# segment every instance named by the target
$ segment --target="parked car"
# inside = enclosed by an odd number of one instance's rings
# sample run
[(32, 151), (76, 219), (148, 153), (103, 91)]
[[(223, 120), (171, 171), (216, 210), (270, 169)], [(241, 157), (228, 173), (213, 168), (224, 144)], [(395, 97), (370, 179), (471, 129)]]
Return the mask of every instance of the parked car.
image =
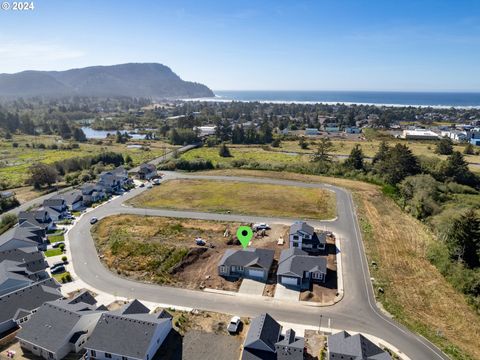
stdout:
[(60, 262), (56, 262), (50, 266), (51, 271), (52, 270), (60, 266), (64, 266), (64, 262), (62, 261), (58, 261)]
[(160, 185), (161, 182), (160, 179), (156, 178), (157, 179), (153, 179), (153, 185)]
[(146, 184), (142, 183), (138, 186), (141, 188), (145, 187), (145, 185)]
[(205, 240), (204, 240), (201, 238), (197, 238), (195, 239), (196, 245), (203, 246), (206, 244)]
[(266, 230), (270, 229), (270, 226), (268, 224), (264, 223), (257, 223), (252, 226), (252, 229), (253, 231)]
[(150, 183), (148, 183), (146, 187), (149, 189), (153, 188), (153, 185)]
[(51, 268), (51, 273), (54, 274), (62, 273), (66, 271), (64, 266), (62, 265), (60, 266), (58, 266), (52, 269)]
[(94, 224), (99, 220), (95, 217), (92, 217), (90, 220), (90, 224)]
[(229, 324), (227, 328), (227, 331), (232, 334), (236, 334), (238, 332), (241, 322), (241, 321), (240, 317), (236, 316), (232, 317)]
[(62, 244), (65, 245), (65, 243), (60, 241), (61, 242), (57, 242), (52, 244), (52, 248), (59, 248)]

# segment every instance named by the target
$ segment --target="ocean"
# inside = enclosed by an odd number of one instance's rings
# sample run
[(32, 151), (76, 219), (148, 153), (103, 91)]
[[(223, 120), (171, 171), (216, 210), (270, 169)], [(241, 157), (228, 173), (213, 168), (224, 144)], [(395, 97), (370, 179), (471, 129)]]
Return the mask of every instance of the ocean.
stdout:
[(299, 103), (325, 103), (334, 104), (338, 103), (353, 104), (363, 104), (397, 106), (409, 106), (454, 107), (471, 107), (480, 108), (480, 93), (476, 92), (392, 92), (370, 91), (214, 91), (216, 97), (207, 100), (228, 101), (254, 101), (267, 102), (288, 103), (292, 102)]

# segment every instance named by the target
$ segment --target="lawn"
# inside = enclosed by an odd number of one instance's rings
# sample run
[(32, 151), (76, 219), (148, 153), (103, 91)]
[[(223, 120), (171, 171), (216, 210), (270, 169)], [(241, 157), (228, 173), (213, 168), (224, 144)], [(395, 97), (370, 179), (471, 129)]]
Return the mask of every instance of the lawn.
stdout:
[(51, 257), (61, 255), (63, 254), (62, 250), (60, 248), (56, 248), (54, 249), (50, 249), (45, 251), (44, 254), (47, 257)]
[(327, 190), (277, 185), (240, 182), (181, 179), (183, 180), (171, 180), (130, 200), (131, 205), (139, 207), (162, 208), (189, 210), (197, 210), (211, 212), (246, 214), (265, 216), (289, 217), (302, 219), (306, 218), (315, 219), (331, 219), (336, 217), (336, 199), (334, 193)]
[[(350, 189), (354, 196), (369, 264), (374, 260), (379, 266), (370, 268), (371, 276), (376, 279), (375, 286), (377, 298), (396, 319), (414, 331), (420, 333), (436, 344), (453, 359), (480, 359), (480, 348), (478, 344), (480, 333), (480, 316), (468, 304), (465, 297), (453, 288), (427, 258), (427, 249), (433, 242), (437, 241), (424, 225), (405, 213), (390, 199), (383, 195), (379, 187), (358, 181), (288, 173), (241, 170), (219, 170), (203, 173), (215, 175), (232, 175), (281, 178), (311, 182), (324, 182)], [(377, 291), (380, 286), (385, 290), (383, 295)]]
[(56, 280), (58, 281), (56, 282), (62, 283), (62, 278), (63, 278), (68, 275), (69, 275), (71, 274), (67, 271), (64, 271), (66, 272), (56, 274), (52, 274), (52, 277)]
[(48, 240), (49, 240), (51, 244), (58, 242), (63, 242), (65, 240), (64, 237), (63, 232), (60, 234), (53, 234), (48, 236)]

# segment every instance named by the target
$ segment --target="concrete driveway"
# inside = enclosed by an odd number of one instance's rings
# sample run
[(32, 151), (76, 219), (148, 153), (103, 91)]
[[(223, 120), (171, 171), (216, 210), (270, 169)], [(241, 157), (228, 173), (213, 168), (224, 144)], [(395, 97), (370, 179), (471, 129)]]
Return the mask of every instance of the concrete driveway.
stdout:
[(275, 290), (274, 298), (278, 300), (293, 301), (299, 301), (299, 297), (300, 293), (298, 290), (291, 289), (284, 286), (283, 284), (277, 283)]
[(257, 281), (250, 279), (243, 279), (240, 287), (238, 293), (243, 295), (247, 295), (262, 296), (265, 285), (265, 283), (258, 281)]

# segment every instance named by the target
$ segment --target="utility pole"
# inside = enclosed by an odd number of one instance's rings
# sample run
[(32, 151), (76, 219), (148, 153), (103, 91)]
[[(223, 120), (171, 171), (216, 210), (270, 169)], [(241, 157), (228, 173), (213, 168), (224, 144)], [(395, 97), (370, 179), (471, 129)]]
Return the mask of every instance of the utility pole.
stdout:
[(321, 329), (322, 317), (324, 315), (320, 314), (319, 321), (319, 329), (318, 331), (319, 335), (321, 333)]

